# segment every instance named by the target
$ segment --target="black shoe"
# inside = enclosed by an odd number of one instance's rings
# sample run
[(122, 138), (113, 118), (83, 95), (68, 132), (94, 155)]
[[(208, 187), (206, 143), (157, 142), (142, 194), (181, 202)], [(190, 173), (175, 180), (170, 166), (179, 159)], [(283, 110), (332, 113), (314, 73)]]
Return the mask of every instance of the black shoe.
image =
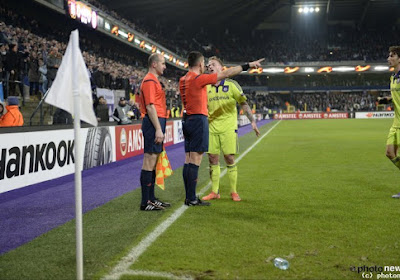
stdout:
[(164, 202), (158, 199), (158, 198), (154, 198), (156, 199), (150, 202), (154, 203), (156, 206), (160, 206), (165, 208), (166, 207), (170, 207), (171, 205), (170, 203), (166, 202)]
[(149, 201), (146, 205), (142, 205), (140, 206), (140, 210), (145, 211), (155, 211), (164, 210), (164, 207), (160, 206), (158, 206), (155, 204)]
[(190, 206), (209, 206), (212, 204), (209, 202), (203, 201), (198, 198), (195, 200), (191, 201), (187, 199), (185, 199), (185, 205)]

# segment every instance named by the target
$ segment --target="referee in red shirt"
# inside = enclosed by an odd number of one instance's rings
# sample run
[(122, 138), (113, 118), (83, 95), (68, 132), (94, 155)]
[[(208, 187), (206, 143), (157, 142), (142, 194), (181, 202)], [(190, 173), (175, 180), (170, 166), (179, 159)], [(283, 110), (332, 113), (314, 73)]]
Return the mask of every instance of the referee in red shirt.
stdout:
[(166, 101), (165, 93), (157, 77), (161, 76), (166, 68), (165, 58), (159, 54), (151, 54), (148, 60), (148, 72), (142, 82), (140, 89), (140, 107), (141, 113), (145, 114), (142, 123), (142, 129), (144, 140), (144, 156), (140, 179), (141, 184), (142, 196), (140, 210), (149, 211), (161, 210), (171, 205), (169, 203), (160, 201), (155, 197), (154, 188), (156, 176), (155, 169), (157, 160), (159, 155), (163, 149), (163, 143), (165, 131), (167, 114)]
[(185, 204), (189, 206), (209, 206), (210, 202), (201, 201), (196, 195), (196, 189), (199, 167), (202, 160), (203, 153), (208, 151), (209, 135), (206, 85), (211, 84), (215, 84), (220, 80), (234, 76), (253, 67), (258, 68), (264, 59), (262, 59), (227, 69), (219, 73), (208, 74), (204, 74), (205, 70), (205, 60), (203, 55), (199, 52), (190, 52), (188, 57), (189, 71), (185, 76), (181, 77), (179, 84), (182, 102), (185, 109), (185, 113), (183, 117), (183, 131), (185, 139), (185, 162), (183, 170), (183, 177), (186, 194)]

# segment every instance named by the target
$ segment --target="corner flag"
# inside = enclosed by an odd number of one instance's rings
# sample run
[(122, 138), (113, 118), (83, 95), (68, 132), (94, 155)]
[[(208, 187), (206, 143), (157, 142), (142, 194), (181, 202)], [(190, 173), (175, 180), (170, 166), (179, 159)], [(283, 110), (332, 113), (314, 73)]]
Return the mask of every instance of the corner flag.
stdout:
[(71, 32), (70, 39), (65, 53), (55, 79), (44, 102), (62, 109), (70, 113), (74, 116), (74, 120), (75, 172), (75, 205), (76, 227), (76, 254), (77, 280), (83, 280), (83, 233), (82, 210), (82, 177), (83, 155), (82, 144), (80, 140), (80, 119), (97, 127), (97, 119), (94, 112), (93, 107), (92, 95), (89, 76), (82, 54), (79, 48), (79, 34), (77, 30)]
[[(97, 119), (94, 112), (93, 107), (92, 93), (91, 88), (89, 75), (81, 52), (79, 48), (79, 37), (78, 30), (71, 31), (70, 40), (55, 79), (44, 102), (69, 112), (72, 116), (77, 117), (74, 109), (73, 90), (77, 91), (80, 96), (80, 109), (81, 115), (80, 119), (97, 127)], [(78, 88), (74, 88), (75, 85)]]

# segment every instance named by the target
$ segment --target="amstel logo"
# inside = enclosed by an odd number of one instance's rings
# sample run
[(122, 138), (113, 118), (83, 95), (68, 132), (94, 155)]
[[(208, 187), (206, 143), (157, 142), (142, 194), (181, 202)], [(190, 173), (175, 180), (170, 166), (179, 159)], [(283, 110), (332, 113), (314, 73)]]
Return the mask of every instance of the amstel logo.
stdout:
[(127, 137), (126, 132), (124, 128), (122, 128), (120, 134), (120, 147), (121, 155), (124, 156), (126, 155), (127, 151)]

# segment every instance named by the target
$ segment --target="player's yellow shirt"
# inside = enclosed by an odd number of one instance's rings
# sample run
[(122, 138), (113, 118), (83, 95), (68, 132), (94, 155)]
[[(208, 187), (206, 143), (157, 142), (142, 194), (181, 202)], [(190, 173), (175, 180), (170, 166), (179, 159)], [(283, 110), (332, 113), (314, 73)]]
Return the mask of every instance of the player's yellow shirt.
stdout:
[(242, 103), (247, 100), (240, 86), (236, 81), (229, 79), (225, 79), (220, 82), (217, 86), (213, 85), (207, 85), (208, 108), (209, 128), (210, 133), (218, 134), (237, 129), (237, 110), (236, 103)]
[(400, 72), (395, 75), (392, 75), (390, 79), (390, 85), (391, 95), (394, 106), (394, 114), (395, 112), (394, 121), (392, 127), (396, 128), (400, 128)]

